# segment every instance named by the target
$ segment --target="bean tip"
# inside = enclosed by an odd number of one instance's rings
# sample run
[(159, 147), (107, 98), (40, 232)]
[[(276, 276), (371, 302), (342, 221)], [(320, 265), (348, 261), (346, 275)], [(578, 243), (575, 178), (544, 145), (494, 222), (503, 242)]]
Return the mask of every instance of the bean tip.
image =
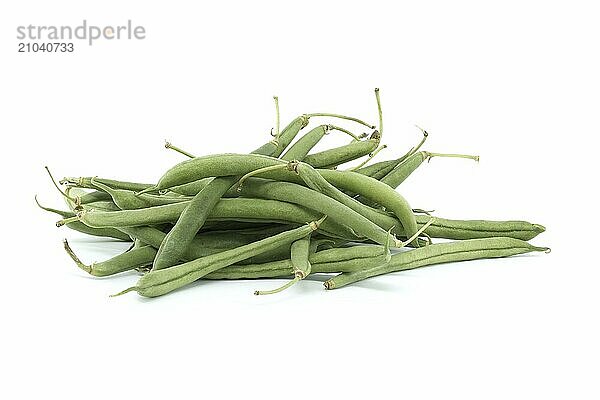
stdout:
[(112, 294), (108, 296), (111, 297), (117, 297), (127, 293), (131, 291), (133, 291), (139, 289), (135, 286), (133, 286), (115, 294)]
[(546, 230), (545, 226), (538, 224), (533, 224), (532, 226), (533, 230), (537, 232), (537, 233), (541, 233), (545, 231)]

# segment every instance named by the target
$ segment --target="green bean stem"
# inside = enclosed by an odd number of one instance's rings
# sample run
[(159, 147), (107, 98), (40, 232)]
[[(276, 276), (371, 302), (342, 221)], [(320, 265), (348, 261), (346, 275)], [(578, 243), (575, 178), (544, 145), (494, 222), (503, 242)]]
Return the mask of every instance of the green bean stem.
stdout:
[(307, 114), (307, 117), (328, 117), (335, 118), (352, 121), (367, 127), (371, 129), (375, 129), (375, 125), (369, 124), (357, 118), (352, 117), (338, 114), (328, 113), (310, 113), (312, 114)]
[(383, 145), (379, 146), (376, 150), (371, 153), (369, 153), (367, 158), (359, 164), (356, 166), (349, 169), (347, 170), (352, 171), (356, 171), (364, 166), (368, 163), (382, 150), (387, 148), (387, 145)]
[(383, 133), (383, 121), (381, 103), (380, 97), (379, 88), (375, 88), (375, 93), (377, 105), (379, 121), (379, 131), (382, 136)]
[(75, 220), (68, 224), (69, 228), (88, 235), (100, 237), (107, 237), (123, 241), (131, 241), (131, 238), (127, 235), (120, 231), (111, 227), (97, 228), (90, 227), (77, 220), (77, 217), (75, 213), (71, 211), (64, 211), (44, 206), (40, 203), (35, 195), (35, 201), (38, 207), (46, 211), (59, 215), (63, 218), (69, 219), (75, 217)]
[(173, 144), (168, 141), (165, 141), (165, 145), (164, 145), (166, 149), (171, 149), (189, 158), (194, 158), (195, 156), (188, 152), (176, 146), (172, 145)]
[(278, 140), (280, 133), (280, 115), (279, 104), (279, 100), (277, 96), (273, 96), (274, 102), (275, 102), (276, 114), (276, 122), (275, 126), (276, 132), (275, 136)]

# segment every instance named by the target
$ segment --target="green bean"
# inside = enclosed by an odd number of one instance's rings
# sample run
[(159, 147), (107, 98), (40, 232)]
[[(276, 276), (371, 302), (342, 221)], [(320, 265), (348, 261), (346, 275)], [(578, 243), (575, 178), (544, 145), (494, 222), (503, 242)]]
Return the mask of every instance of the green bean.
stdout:
[(311, 239), (310, 235), (292, 243), (291, 248), (290, 257), (294, 271), (295, 276), (299, 278), (299, 279), (303, 279), (308, 276), (311, 272), (311, 265), (309, 261)]
[(92, 210), (113, 211), (117, 211), (121, 209), (113, 203), (115, 202), (109, 201), (98, 201), (89, 203), (78, 205), (71, 203), (70, 205), (67, 201), (67, 205), (68, 205), (72, 211), (77, 212), (83, 210)]
[(308, 123), (310, 117), (307, 115), (301, 115), (288, 124), (275, 138), (274, 140), (265, 144), (252, 153), (258, 154), (271, 155), (274, 157), (279, 157), (301, 129), (303, 129)]
[(170, 292), (195, 281), (210, 273), (243, 260), (270, 250), (299, 239), (317, 229), (322, 219), (295, 229), (287, 231), (253, 243), (233, 249), (160, 270), (154, 270), (142, 277), (135, 286), (125, 290), (119, 294), (134, 290), (144, 297), (156, 297)]
[(302, 137), (283, 154), (282, 159), (286, 160), (303, 159), (307, 154), (323, 137), (328, 131), (328, 125), (321, 125), (314, 128), (307, 133)]
[[(276, 229), (265, 230), (249, 235), (244, 235), (243, 233), (226, 231), (224, 232), (207, 232), (196, 235), (182, 256), (181, 261), (189, 261), (233, 248), (248, 244), (255, 240), (265, 238), (282, 232), (290, 228), (286, 226), (281, 226)], [(150, 227), (130, 227), (126, 228), (121, 228), (122, 231), (157, 249), (159, 248), (166, 235), (164, 232)], [(247, 260), (241, 261), (244, 263), (260, 263), (287, 258), (290, 252), (290, 246), (285, 245), (276, 249), (253, 257)]]
[(119, 209), (123, 210), (138, 209), (162, 205), (185, 202), (191, 200), (191, 197), (179, 196), (175, 197), (175, 196), (143, 194), (137, 195), (134, 191), (119, 189), (114, 189), (109, 186), (99, 182), (98, 183), (93, 177), (91, 180), (92, 184), (109, 195), (109, 196)]
[[(223, 199), (218, 203), (209, 216), (209, 220), (231, 221), (269, 222), (288, 224), (291, 222), (301, 224), (318, 216), (315, 212), (293, 204), (271, 200), (242, 198)], [(59, 221), (58, 225), (70, 224), (77, 220), (93, 228), (144, 226), (149, 226), (166, 223), (175, 222), (185, 208), (185, 202), (166, 205), (146, 208), (147, 209), (115, 211), (106, 212), (100, 211), (83, 211), (76, 216)], [(357, 237), (349, 229), (330, 220), (326, 220), (321, 224), (320, 231), (334, 236), (351, 239)]]
[(330, 124), (326, 125), (321, 125), (313, 129), (307, 133), (288, 149), (288, 151), (280, 158), (287, 161), (298, 160), (303, 160), (307, 155), (311, 149), (315, 147), (318, 142), (331, 130), (336, 130), (347, 134), (352, 137), (354, 141), (358, 141), (361, 139), (351, 132), (343, 128)]
[[(392, 170), (398, 163), (397, 159), (392, 160), (388, 160), (375, 163), (355, 170), (353, 171), (376, 179), (379, 179), (384, 176)], [(380, 177), (378, 178), (378, 174)]]
[(246, 196), (277, 200), (297, 204), (314, 210), (322, 214), (328, 215), (330, 219), (349, 228), (360, 237), (365, 237), (378, 243), (382, 244), (386, 242), (388, 236), (387, 232), (363, 216), (357, 213), (348, 207), (329, 197), (313, 190), (293, 183), (285, 182), (278, 182), (266, 180), (259, 178), (250, 178), (251, 184), (243, 186), (242, 195)]
[(368, 140), (362, 141), (355, 141), (343, 146), (338, 147), (322, 151), (317, 153), (309, 154), (302, 160), (316, 168), (331, 168), (362, 157), (375, 151), (379, 145), (381, 138), (379, 131), (375, 131)]
[(400, 184), (426, 160), (429, 160), (433, 157), (451, 157), (472, 159), (479, 162), (479, 157), (475, 156), (456, 154), (451, 154), (433, 153), (425, 151), (421, 151), (412, 155), (407, 159), (396, 167), (384, 177), (380, 181), (393, 188), (397, 188)]
[[(330, 183), (340, 189), (344, 189), (354, 193), (360, 194), (369, 198), (375, 197), (379, 203), (396, 216), (402, 225), (404, 234), (407, 238), (413, 236), (418, 230), (415, 217), (409, 204), (400, 194), (390, 187), (372, 178), (353, 172), (326, 170), (318, 170), (321, 175)], [(418, 242), (414, 240), (413, 245), (418, 246)]]
[(265, 291), (255, 291), (254, 295), (265, 295), (278, 293), (290, 287), (310, 274), (311, 270), (311, 265), (309, 261), (310, 251), (310, 233), (309, 235), (293, 242), (290, 249), (290, 258), (293, 269), (294, 278), (284, 285), (276, 289)]
[(151, 263), (157, 251), (152, 247), (147, 245), (131, 249), (123, 253), (102, 262), (87, 265), (82, 262), (73, 251), (69, 245), (67, 240), (64, 238), (64, 248), (67, 253), (80, 269), (96, 277), (104, 277), (131, 270)]
[[(234, 231), (238, 233), (241, 231), (252, 229), (260, 230), (263, 229), (269, 229), (275, 226), (286, 226), (281, 224), (276, 223), (264, 222), (244, 222), (231, 220), (229, 221), (218, 221), (212, 220), (205, 223), (199, 232), (230, 232)], [(292, 221), (289, 225), (295, 225)]]
[[(185, 184), (172, 187), (170, 190), (181, 195), (190, 196), (194, 196), (198, 193), (211, 182), (215, 178), (211, 177), (196, 180)], [(226, 192), (222, 197), (229, 197)], [(236, 195), (232, 196), (236, 198)]]
[(421, 128), (417, 124), (417, 128), (421, 130), (423, 137), (419, 143), (416, 146), (411, 148), (407, 153), (400, 157), (396, 159), (379, 162), (366, 167), (358, 167), (351, 169), (351, 170), (371, 177), (375, 179), (380, 180), (390, 172), (397, 166), (409, 157), (420, 149), (425, 142), (428, 136), (428, 132)]
[(504, 257), (536, 251), (542, 251), (549, 252), (549, 248), (534, 246), (522, 240), (504, 237), (502, 238), (494, 238), (474, 239), (455, 242), (433, 244), (425, 247), (400, 253), (393, 255), (390, 262), (384, 265), (368, 269), (359, 270), (349, 273), (343, 273), (328, 280), (323, 284), (328, 289), (336, 289), (361, 280), (378, 275), (442, 263), (488, 258)]
[(293, 275), (293, 268), (289, 259), (284, 259), (265, 263), (241, 265), (231, 265), (205, 275), (200, 279), (211, 280), (222, 280), (245, 279), (273, 278)]
[[(86, 225), (81, 222), (76, 221), (67, 225), (69, 228), (79, 232), (93, 236), (103, 237), (107, 237), (123, 241), (131, 241), (130, 237), (116, 229), (110, 227), (100, 228), (93, 228)], [(40, 204), (36, 195), (35, 200), (38, 207), (46, 211), (59, 215), (63, 218), (73, 218), (77, 216), (73, 211), (64, 211), (44, 206)]]
[(85, 193), (81, 193), (81, 195), (78, 195), (80, 204), (86, 204), (93, 203), (99, 201), (112, 201), (112, 200), (111, 196), (107, 193), (102, 191), (96, 190), (92, 191), (94, 192)]
[(332, 185), (316, 170), (311, 166), (306, 163), (296, 161), (289, 164), (291, 169), (293, 169), (308, 187), (314, 190), (324, 194), (332, 198), (372, 221), (374, 223), (383, 229), (388, 230), (392, 228), (398, 229), (399, 222), (394, 217), (382, 212), (369, 207), (348, 196)]
[[(209, 178), (205, 178), (185, 184), (171, 188), (170, 191), (184, 196), (194, 196), (198, 193), (205, 187), (215, 178), (210, 177)], [(237, 197), (238, 195), (237, 191), (233, 188), (231, 188), (226, 192), (224, 193), (222, 197), (227, 198)]]
[[(383, 161), (364, 167), (354, 168), (350, 170), (357, 172), (361, 174), (369, 176), (375, 179), (380, 180), (414, 153), (421, 145), (421, 143), (415, 147), (411, 148), (407, 153), (400, 157), (396, 159), (389, 160)], [(424, 140), (425, 138), (428, 136), (424, 136)]]
[(141, 193), (154, 192), (184, 185), (204, 178), (215, 177), (226, 177), (241, 176), (252, 171), (269, 166), (285, 164), (286, 163), (273, 157), (256, 154), (239, 154), (227, 153), (198, 157), (183, 161), (171, 168), (161, 177), (156, 185), (140, 192)]
[[(424, 231), (434, 238), (441, 238), (457, 240), (497, 237), (509, 237), (524, 240), (529, 240), (535, 237), (539, 234), (545, 231), (545, 226), (524, 221), (499, 221), (477, 220), (455, 220), (440, 218), (436, 217), (434, 222)], [(415, 217), (417, 222), (421, 227), (429, 219), (429, 216), (424, 216), (419, 215)]]
[(340, 261), (347, 261), (357, 259), (367, 259), (376, 257), (381, 254), (382, 250), (384, 247), (380, 245), (362, 245), (335, 248), (324, 250), (309, 255), (309, 260), (311, 264), (320, 264)]
[[(384, 254), (382, 246), (376, 245), (360, 245), (347, 248), (337, 248), (325, 250), (310, 254), (309, 259), (311, 266), (311, 273), (327, 273), (350, 272), (354, 271), (367, 265), (379, 264), (382, 260), (374, 261), (375, 258), (380, 257)], [(291, 261), (288, 257), (287, 259), (258, 264), (238, 265), (232, 265), (206, 275), (201, 279), (241, 279), (274, 278), (294, 275), (293, 268)]]

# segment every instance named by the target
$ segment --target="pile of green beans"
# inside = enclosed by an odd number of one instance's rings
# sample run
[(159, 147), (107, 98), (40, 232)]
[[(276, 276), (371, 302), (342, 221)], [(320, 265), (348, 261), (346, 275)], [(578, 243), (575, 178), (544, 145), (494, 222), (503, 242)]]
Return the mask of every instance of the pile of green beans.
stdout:
[[(92, 177), (69, 177), (57, 182), (46, 168), (53, 183), (65, 201), (67, 210), (48, 207), (35, 200), (40, 208), (61, 217), (57, 224), (88, 235), (132, 243), (128, 250), (105, 261), (89, 264), (82, 262), (65, 238), (64, 250), (80, 269), (93, 276), (104, 277), (122, 273), (143, 274), (136, 283), (116, 295), (134, 291), (145, 297), (161, 296), (200, 280), (223, 280), (289, 278), (284, 285), (274, 289), (254, 291), (258, 295), (279, 293), (311, 275), (326, 274), (325, 288), (331, 290), (379, 275), (437, 264), (486, 258), (506, 257), (536, 251), (550, 252), (547, 247), (535, 246), (527, 242), (545, 230), (544, 226), (523, 221), (454, 220), (433, 216), (431, 212), (412, 208), (397, 188), (426, 161), (436, 156), (480, 160), (477, 156), (437, 153), (420, 150), (429, 135), (424, 129), (419, 143), (396, 158), (366, 165), (383, 149), (383, 122), (379, 90), (375, 89), (379, 119), (378, 128), (355, 117), (328, 113), (301, 114), (280, 131), (278, 100), (275, 96), (276, 123), (267, 142), (248, 154), (216, 154), (196, 156), (169, 143), (164, 146), (188, 158), (169, 169), (153, 184)], [(350, 136), (348, 144), (319, 151), (312, 151), (331, 132)], [(359, 134), (331, 123), (340, 120), (353, 124), (368, 132)], [(329, 122), (305, 131), (311, 120), (327, 118)], [(349, 168), (340, 167), (354, 160), (359, 164)]]

